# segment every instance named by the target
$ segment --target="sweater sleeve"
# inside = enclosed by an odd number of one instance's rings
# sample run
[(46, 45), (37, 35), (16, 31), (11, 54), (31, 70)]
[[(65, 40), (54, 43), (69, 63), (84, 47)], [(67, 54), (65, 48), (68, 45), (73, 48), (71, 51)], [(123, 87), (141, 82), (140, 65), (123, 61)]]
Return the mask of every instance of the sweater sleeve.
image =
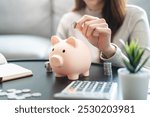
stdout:
[[(135, 19), (131, 21), (135, 21), (134, 22), (130, 22), (134, 24), (134, 26), (132, 30), (130, 35), (130, 39), (137, 40), (142, 47), (145, 48), (149, 48), (150, 46), (150, 33), (149, 24), (146, 12), (142, 9), (139, 11), (139, 13), (134, 14), (133, 18)], [(150, 55), (150, 51), (148, 52), (149, 51), (145, 51), (143, 56), (141, 62)], [(149, 67), (150, 69), (150, 60), (148, 60), (148, 61), (145, 66), (145, 67)]]
[(126, 56), (122, 53), (121, 49), (116, 45), (112, 43), (113, 46), (115, 46), (116, 50), (115, 54), (111, 57), (107, 59), (108, 58), (104, 58), (102, 52), (100, 54), (100, 59), (106, 62), (111, 62), (113, 66), (122, 67), (124, 66), (123, 61), (123, 59), (128, 60)]
[[(146, 12), (142, 9), (138, 8), (138, 10), (134, 11), (128, 19), (128, 21), (126, 21), (126, 25), (128, 25), (128, 28), (123, 30), (129, 30), (129, 34), (127, 38), (129, 38), (126, 40), (130, 41), (133, 40), (137, 40), (141, 46), (145, 48), (150, 47), (150, 33), (149, 24)], [(124, 65), (122, 59), (127, 59), (127, 57), (125, 55), (117, 45), (113, 44), (116, 48), (116, 52), (112, 57), (107, 59), (102, 56), (102, 52), (100, 55), (100, 59), (104, 60), (102, 61), (107, 61), (112, 62), (112, 64), (119, 67), (123, 67)], [(150, 55), (150, 52), (146, 51), (143, 56), (141, 62), (146, 58), (147, 58), (148, 55)], [(149, 66), (150, 68), (150, 60), (149, 60), (146, 65), (146, 67)]]
[(130, 31), (130, 39), (137, 40), (139, 41), (137, 42), (139, 42), (141, 46), (145, 47), (150, 46), (150, 33), (149, 24), (146, 12), (144, 10), (140, 10), (139, 12), (133, 15), (132, 20), (130, 23), (130, 25), (132, 24), (133, 26)]

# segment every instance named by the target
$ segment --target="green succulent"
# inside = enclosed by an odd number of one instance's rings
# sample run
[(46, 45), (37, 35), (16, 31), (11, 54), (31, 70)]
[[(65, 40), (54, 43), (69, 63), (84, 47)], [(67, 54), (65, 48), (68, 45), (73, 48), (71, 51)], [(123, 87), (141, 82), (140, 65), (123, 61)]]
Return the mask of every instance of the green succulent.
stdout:
[(145, 49), (141, 47), (139, 43), (137, 42), (139, 41), (133, 41), (133, 40), (129, 43), (124, 43), (123, 46), (124, 44), (124, 49), (127, 56), (128, 60), (123, 60), (124, 63), (126, 68), (127, 68), (130, 73), (136, 73), (141, 70), (141, 69), (145, 64), (148, 60), (150, 56), (149, 56), (146, 58), (141, 62), (141, 59), (145, 51)]

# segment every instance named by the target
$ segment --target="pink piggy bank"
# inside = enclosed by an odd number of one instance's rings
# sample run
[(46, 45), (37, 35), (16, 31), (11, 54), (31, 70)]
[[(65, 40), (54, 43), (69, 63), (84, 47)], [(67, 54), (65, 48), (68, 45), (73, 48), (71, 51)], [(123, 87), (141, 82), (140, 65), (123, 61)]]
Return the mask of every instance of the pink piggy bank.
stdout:
[(61, 40), (60, 38), (56, 36), (52, 36), (51, 39), (51, 43), (53, 47), (52, 50), (49, 55), (49, 61), (50, 65), (52, 68), (53, 72), (55, 72), (56, 77), (61, 77), (66, 76), (71, 80), (76, 80), (78, 79), (80, 74), (81, 74), (84, 76), (89, 76), (89, 69), (91, 65), (91, 55), (89, 49), (83, 42), (79, 40), (74, 37), (69, 37), (69, 38), (65, 40)]

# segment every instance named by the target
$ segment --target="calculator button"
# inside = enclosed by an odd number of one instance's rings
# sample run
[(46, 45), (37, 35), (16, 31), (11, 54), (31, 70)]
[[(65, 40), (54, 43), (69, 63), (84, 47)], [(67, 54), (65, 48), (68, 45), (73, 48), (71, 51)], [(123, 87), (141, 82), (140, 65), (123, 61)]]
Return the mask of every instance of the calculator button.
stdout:
[(92, 91), (92, 90), (96, 83), (95, 81), (91, 81), (89, 85), (88, 86), (85, 91), (88, 92)]
[(86, 86), (88, 83), (89, 82), (84, 81), (86, 82), (82, 82), (82, 84), (78, 87), (77, 91), (83, 91)]
[(76, 88), (80, 83), (80, 81), (74, 81), (74, 83), (69, 87), (72, 88)]
[(104, 84), (104, 82), (99, 82), (96, 87), (94, 91), (95, 92), (100, 92)]
[(110, 91), (112, 84), (113, 83), (109, 82), (108, 83), (107, 82), (103, 91), (104, 93), (108, 93)]

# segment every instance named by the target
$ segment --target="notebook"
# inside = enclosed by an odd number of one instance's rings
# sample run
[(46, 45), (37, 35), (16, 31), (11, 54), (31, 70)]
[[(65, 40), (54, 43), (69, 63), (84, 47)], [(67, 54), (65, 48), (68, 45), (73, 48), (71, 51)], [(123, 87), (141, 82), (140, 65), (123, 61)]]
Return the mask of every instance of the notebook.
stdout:
[(8, 63), (0, 65), (0, 82), (8, 81), (11, 80), (15, 79), (22, 78), (29, 76), (32, 76), (32, 71), (16, 64), (11, 63)]

